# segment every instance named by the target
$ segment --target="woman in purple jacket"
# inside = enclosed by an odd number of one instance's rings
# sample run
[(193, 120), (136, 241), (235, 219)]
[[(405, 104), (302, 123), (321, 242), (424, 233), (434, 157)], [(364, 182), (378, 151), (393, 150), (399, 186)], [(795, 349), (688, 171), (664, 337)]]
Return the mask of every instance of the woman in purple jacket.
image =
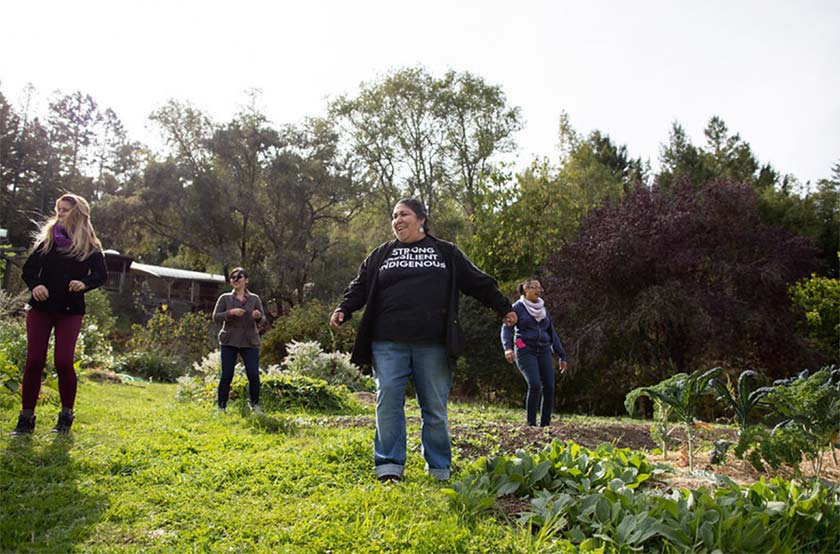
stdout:
[(104, 284), (107, 277), (107, 270), (100, 242), (90, 222), (90, 208), (85, 198), (72, 194), (64, 194), (55, 202), (55, 214), (41, 226), (36, 235), (32, 251), (23, 266), (22, 277), (31, 291), (31, 297), (26, 307), (27, 355), (23, 374), (22, 391), (22, 408), (13, 435), (31, 434), (35, 427), (35, 408), (41, 385), (42, 373), (46, 363), (50, 334), (55, 336), (54, 359), (62, 408), (53, 432), (68, 433), (74, 420), (73, 411), (77, 388), (77, 380), (74, 365), (75, 346), (81, 329), (85, 308), (84, 294)]
[(501, 339), (507, 362), (516, 364), (528, 384), (526, 400), (526, 415), (528, 425), (535, 426), (537, 411), (540, 411), (540, 426), (549, 426), (553, 409), (555, 384), (552, 351), (559, 357), (559, 368), (562, 375), (567, 371), (566, 354), (543, 302), (541, 283), (535, 279), (530, 279), (519, 285), (520, 299), (512, 305), (518, 317), (515, 328), (502, 326)]

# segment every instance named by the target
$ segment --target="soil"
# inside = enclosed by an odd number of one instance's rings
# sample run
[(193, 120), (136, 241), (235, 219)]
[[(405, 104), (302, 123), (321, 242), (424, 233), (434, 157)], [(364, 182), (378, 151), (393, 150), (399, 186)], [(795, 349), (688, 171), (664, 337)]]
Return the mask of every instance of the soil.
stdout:
[[(735, 430), (719, 428), (698, 429), (696, 442), (698, 446), (694, 461), (694, 471), (690, 471), (687, 449), (676, 448), (668, 452), (667, 457), (650, 453), (657, 446), (650, 437), (648, 423), (584, 423), (559, 419), (546, 428), (534, 427), (511, 422), (492, 421), (475, 425), (451, 425), (452, 445), (459, 449), (463, 457), (472, 459), (482, 455), (493, 454), (490, 439), (495, 438), (499, 445), (498, 452), (513, 453), (519, 448), (533, 453), (538, 451), (554, 440), (570, 440), (592, 449), (605, 441), (619, 447), (643, 451), (650, 462), (663, 463), (674, 469), (674, 473), (667, 476), (662, 486), (694, 488), (715, 485), (717, 475), (723, 475), (740, 484), (751, 484), (763, 477), (782, 476), (789, 479), (794, 476), (792, 468), (782, 468), (778, 471), (758, 472), (749, 462), (739, 460), (730, 452), (724, 464), (710, 464), (710, 455), (713, 442), (719, 439), (735, 440)], [(840, 468), (830, 452), (824, 455), (821, 479), (836, 484), (840, 483)], [(804, 477), (814, 475), (809, 462), (803, 461), (800, 468)], [(681, 432), (677, 430), (673, 434), (675, 439), (680, 439)]]
[[(531, 427), (521, 423), (506, 421), (495, 421), (460, 423), (456, 421), (451, 422), (450, 429), (453, 447), (464, 459), (475, 459), (481, 456), (515, 453), (519, 448), (535, 454), (554, 440), (570, 440), (589, 448), (594, 448), (605, 441), (619, 447), (643, 451), (650, 462), (666, 464), (674, 470), (662, 485), (666, 487), (683, 487), (692, 488), (714, 485), (717, 475), (723, 475), (740, 484), (751, 484), (763, 477), (781, 476), (789, 479), (795, 476), (792, 468), (782, 468), (778, 471), (759, 472), (746, 461), (738, 460), (731, 451), (723, 464), (710, 465), (710, 453), (714, 441), (720, 439), (735, 440), (735, 430), (717, 427), (702, 428), (697, 430), (694, 472), (690, 471), (687, 450), (676, 448), (668, 452), (667, 457), (650, 453), (658, 445), (650, 438), (649, 423), (641, 422), (590, 423), (556, 418), (549, 427)], [(349, 416), (326, 419), (323, 424), (346, 427), (367, 426), (374, 427), (374, 419), (370, 416)], [(821, 479), (834, 484), (840, 483), (840, 467), (830, 453), (824, 455)], [(800, 468), (804, 477), (814, 475), (809, 462), (803, 461)], [(681, 428), (676, 428), (672, 435), (683, 444)], [(419, 417), (408, 417), (408, 424), (419, 424)], [(840, 453), (835, 449), (834, 453), (840, 461)]]

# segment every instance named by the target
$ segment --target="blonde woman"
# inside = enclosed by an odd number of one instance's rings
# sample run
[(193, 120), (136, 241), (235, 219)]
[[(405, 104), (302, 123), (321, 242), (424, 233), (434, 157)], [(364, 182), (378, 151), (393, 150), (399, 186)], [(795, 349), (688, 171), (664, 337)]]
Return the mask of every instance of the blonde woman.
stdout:
[(46, 363), (50, 335), (54, 332), (55, 338), (54, 361), (58, 377), (61, 409), (53, 432), (68, 433), (73, 422), (77, 382), (74, 364), (74, 353), (85, 310), (84, 293), (103, 285), (108, 275), (100, 243), (90, 222), (90, 207), (85, 198), (72, 194), (64, 194), (56, 200), (54, 215), (45, 222), (36, 233), (32, 250), (23, 267), (23, 279), (31, 291), (31, 297), (26, 307), (27, 353), (22, 386), (22, 408), (13, 435), (31, 434), (35, 427), (35, 407), (40, 391), (42, 373)]

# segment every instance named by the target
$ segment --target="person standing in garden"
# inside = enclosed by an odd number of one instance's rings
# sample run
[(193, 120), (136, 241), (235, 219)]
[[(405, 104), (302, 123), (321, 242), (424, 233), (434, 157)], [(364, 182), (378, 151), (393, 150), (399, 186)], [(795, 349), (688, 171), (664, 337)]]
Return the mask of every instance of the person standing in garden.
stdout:
[(259, 354), (260, 338), (256, 323), (263, 318), (264, 311), (260, 298), (247, 289), (248, 277), (243, 268), (237, 267), (229, 272), (228, 278), (233, 290), (220, 296), (217, 301), (213, 316), (214, 321), (223, 325), (219, 333), (221, 368), (221, 376), (218, 388), (218, 409), (223, 412), (226, 408), (237, 357), (241, 355), (249, 383), (249, 395), (250, 405), (254, 413), (258, 415), (262, 413), (259, 407), (260, 384), (259, 367)]
[(406, 424), (404, 411), (405, 393), (409, 379), (413, 380), (421, 413), (422, 449), (428, 473), (440, 480), (448, 480), (451, 473), (451, 448), (448, 424), (447, 404), (453, 376), (454, 360), (462, 352), (464, 340), (458, 321), (459, 296), (461, 292), (470, 295), (497, 312), (508, 325), (515, 325), (516, 318), (509, 301), (499, 290), (495, 280), (475, 267), (455, 245), (431, 236), (429, 220), (424, 204), (417, 199), (405, 199), (395, 205), (391, 219), (391, 227), (396, 239), (379, 245), (362, 263), (355, 278), (344, 292), (343, 299), (331, 316), (330, 325), (336, 329), (362, 307), (367, 306), (358, 328), (350, 360), (359, 365), (372, 364), (376, 386), (376, 427), (374, 445), (374, 471), (382, 482), (401, 480), (406, 462)]
[(540, 426), (548, 426), (552, 415), (555, 389), (554, 368), (552, 352), (559, 357), (559, 368), (562, 375), (567, 371), (566, 355), (544, 303), (541, 284), (537, 279), (530, 279), (519, 285), (520, 299), (514, 303), (513, 307), (519, 319), (514, 328), (501, 326), (501, 340), (506, 360), (510, 363), (515, 362), (526, 381), (528, 386), (526, 398), (526, 418), (528, 425), (535, 427), (537, 412), (540, 411)]
[(22, 407), (13, 435), (25, 435), (34, 432), (36, 422), (35, 407), (40, 391), (43, 371), (45, 367), (50, 336), (54, 333), (54, 364), (58, 379), (61, 409), (53, 432), (68, 433), (74, 420), (74, 407), (77, 389), (77, 378), (74, 365), (75, 350), (85, 311), (85, 293), (104, 284), (107, 277), (107, 270), (100, 242), (90, 222), (90, 207), (85, 199), (74, 194), (64, 194), (56, 200), (54, 215), (41, 225), (36, 233), (31, 253), (23, 265), (22, 277), (32, 294), (26, 306), (27, 353), (22, 382)]

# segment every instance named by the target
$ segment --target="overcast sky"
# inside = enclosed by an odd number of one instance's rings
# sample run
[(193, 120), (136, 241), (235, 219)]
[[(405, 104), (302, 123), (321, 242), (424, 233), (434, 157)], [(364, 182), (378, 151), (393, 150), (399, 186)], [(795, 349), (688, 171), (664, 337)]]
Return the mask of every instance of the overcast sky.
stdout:
[(750, 144), (759, 161), (807, 182), (830, 176), (840, 152), (840, 0), (746, 1), (568, 1), (428, 0), (413, 2), (360, 0), (291, 2), (242, 0), (235, 2), (168, 0), (69, 1), (9, 0), (0, 2), (0, 89), (11, 102), (19, 102), (26, 82), (35, 85), (43, 107), (55, 89), (68, 94), (79, 89), (118, 114), (133, 139), (154, 145), (159, 134), (146, 117), (169, 98), (190, 101), (220, 122), (232, 116), (245, 102), (245, 89), (261, 89), (263, 107), (275, 124), (292, 123), (323, 113), (329, 98), (356, 91), (360, 82), (372, 80), (395, 68), (421, 64), (438, 77), (449, 69), (472, 72), (503, 88), (511, 105), (521, 106), (527, 125), (518, 136), (520, 167), (536, 156), (556, 156), (558, 116), (565, 109), (577, 131), (600, 130), (657, 167), (660, 144), (667, 141), (672, 122), (679, 121), (698, 145), (710, 116), (718, 115)]

